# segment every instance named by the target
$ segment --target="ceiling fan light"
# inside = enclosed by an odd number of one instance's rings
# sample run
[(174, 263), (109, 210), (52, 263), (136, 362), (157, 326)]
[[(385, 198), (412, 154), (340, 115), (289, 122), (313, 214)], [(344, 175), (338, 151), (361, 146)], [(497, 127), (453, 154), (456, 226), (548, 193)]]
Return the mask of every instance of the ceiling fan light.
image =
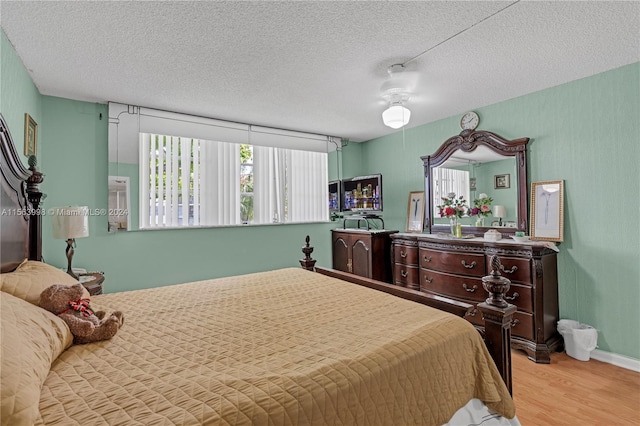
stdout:
[(406, 108), (401, 105), (392, 105), (382, 113), (383, 123), (387, 126), (396, 129), (400, 128), (404, 126), (409, 122), (411, 113), (409, 109)]

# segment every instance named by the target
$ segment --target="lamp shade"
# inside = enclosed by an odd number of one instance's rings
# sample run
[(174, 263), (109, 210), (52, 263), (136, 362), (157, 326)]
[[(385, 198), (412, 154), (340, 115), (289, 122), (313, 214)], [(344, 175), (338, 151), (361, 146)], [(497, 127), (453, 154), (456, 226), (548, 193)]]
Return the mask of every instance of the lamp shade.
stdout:
[(497, 218), (506, 218), (507, 216), (507, 211), (505, 206), (497, 205), (495, 205), (492, 212), (493, 216)]
[(405, 125), (409, 122), (411, 113), (409, 109), (406, 108), (401, 105), (392, 105), (382, 113), (383, 121), (385, 125), (394, 129), (398, 129)]
[(85, 205), (81, 207), (60, 207), (51, 209), (52, 211), (51, 218), (52, 216), (53, 236), (57, 239), (74, 239), (89, 236), (88, 220), (89, 210)]

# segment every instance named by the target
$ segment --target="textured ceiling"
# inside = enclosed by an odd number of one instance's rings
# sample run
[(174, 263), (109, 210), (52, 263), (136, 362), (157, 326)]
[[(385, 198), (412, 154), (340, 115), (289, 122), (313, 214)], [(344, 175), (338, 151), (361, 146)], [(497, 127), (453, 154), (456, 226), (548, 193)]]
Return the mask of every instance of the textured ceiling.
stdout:
[(417, 76), (414, 95), (407, 105), (412, 111), (410, 127), (640, 61), (640, 2), (497, 2), (325, 2), (114, 2), (87, 1), (17, 2), (4, 0), (0, 2), (0, 24), (42, 94), (94, 102), (113, 101), (236, 121), (332, 135), (363, 141), (393, 132), (380, 119), (385, 106), (380, 89), (387, 76), (386, 67), (428, 52), (405, 66)]

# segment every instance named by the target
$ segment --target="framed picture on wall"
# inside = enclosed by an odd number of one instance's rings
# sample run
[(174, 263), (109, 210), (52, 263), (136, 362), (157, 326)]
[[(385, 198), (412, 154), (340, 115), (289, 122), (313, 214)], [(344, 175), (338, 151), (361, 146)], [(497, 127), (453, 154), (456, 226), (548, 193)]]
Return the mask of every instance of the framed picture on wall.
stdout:
[(407, 232), (412, 232), (421, 233), (423, 230), (424, 210), (425, 206), (424, 199), (424, 191), (417, 191), (413, 192), (410, 192), (408, 201), (407, 224)]
[(510, 175), (508, 174), (502, 174), (498, 175), (494, 175), (494, 185), (495, 189), (505, 189), (510, 188)]
[(558, 242), (563, 241), (563, 180), (554, 181), (532, 182), (531, 187), (531, 193), (530, 210), (531, 214), (530, 223), (531, 223), (530, 236), (531, 240), (540, 240)]
[(33, 118), (27, 113), (25, 113), (25, 119), (24, 142), (24, 152), (25, 156), (36, 155), (37, 151), (37, 124)]

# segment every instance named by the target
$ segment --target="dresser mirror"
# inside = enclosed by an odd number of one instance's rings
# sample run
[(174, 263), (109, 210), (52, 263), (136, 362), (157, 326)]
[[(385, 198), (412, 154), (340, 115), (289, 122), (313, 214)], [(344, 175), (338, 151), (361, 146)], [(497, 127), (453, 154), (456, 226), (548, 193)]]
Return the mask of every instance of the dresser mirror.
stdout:
[(480, 199), (481, 194), (491, 198), (491, 213), (479, 221), (477, 216), (464, 216), (457, 221), (462, 225), (462, 234), (474, 234), (480, 236), (489, 229), (496, 228), (503, 234), (512, 234), (518, 231), (528, 232), (527, 217), (527, 195), (526, 148), (529, 138), (507, 140), (492, 132), (466, 130), (446, 140), (434, 154), (421, 157), (424, 163), (426, 204), (425, 215), (425, 233), (450, 233), (449, 218), (440, 217), (438, 206), (443, 204), (442, 198), (454, 192), (457, 199), (461, 194), (470, 208), (474, 208), (474, 200)]

